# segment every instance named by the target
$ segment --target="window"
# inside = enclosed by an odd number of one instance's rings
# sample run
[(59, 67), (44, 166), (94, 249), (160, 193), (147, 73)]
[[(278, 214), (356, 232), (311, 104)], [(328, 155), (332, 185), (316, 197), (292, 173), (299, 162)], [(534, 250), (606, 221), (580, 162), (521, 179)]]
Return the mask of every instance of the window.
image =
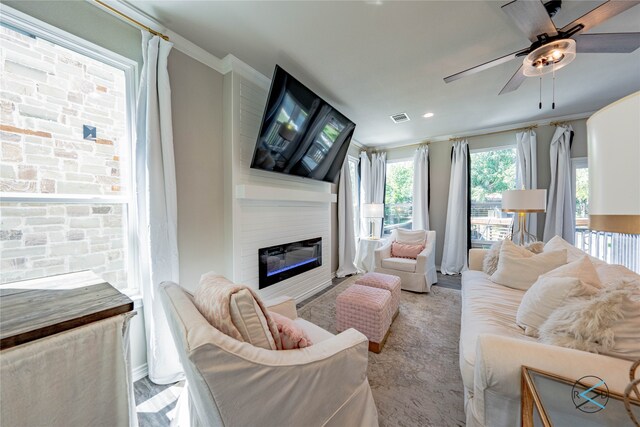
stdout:
[(132, 119), (134, 63), (39, 22), (30, 22), (5, 13), (0, 31), (3, 41), (0, 50), (2, 91), (0, 95), (2, 114), (0, 121), (2, 152), (0, 163), (0, 193), (2, 197), (0, 243), (3, 283), (89, 269), (118, 288), (135, 290), (132, 271), (137, 263), (129, 235), (135, 235), (132, 171)]
[(576, 158), (572, 160), (572, 185), (573, 197), (575, 201), (575, 245), (581, 249), (585, 249), (585, 238), (587, 234), (589, 224), (588, 211), (589, 186), (588, 177), (588, 167), (587, 158)]
[(513, 214), (501, 212), (502, 191), (514, 189), (516, 182), (516, 147), (505, 147), (471, 152), (471, 238), (473, 247), (488, 247), (496, 241), (511, 237)]
[(413, 161), (401, 161), (397, 162), (387, 162), (386, 171), (385, 194), (384, 219), (384, 234), (390, 234), (392, 230), (399, 228), (408, 229), (412, 229), (412, 207), (413, 185)]

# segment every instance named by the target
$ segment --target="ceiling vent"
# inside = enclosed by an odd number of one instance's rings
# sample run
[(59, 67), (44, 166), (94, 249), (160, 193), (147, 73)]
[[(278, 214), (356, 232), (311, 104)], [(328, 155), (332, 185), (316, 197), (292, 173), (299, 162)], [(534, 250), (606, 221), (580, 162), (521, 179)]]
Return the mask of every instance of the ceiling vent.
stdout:
[(393, 115), (390, 116), (391, 120), (395, 123), (400, 123), (405, 122), (410, 120), (409, 116), (405, 113), (401, 113)]

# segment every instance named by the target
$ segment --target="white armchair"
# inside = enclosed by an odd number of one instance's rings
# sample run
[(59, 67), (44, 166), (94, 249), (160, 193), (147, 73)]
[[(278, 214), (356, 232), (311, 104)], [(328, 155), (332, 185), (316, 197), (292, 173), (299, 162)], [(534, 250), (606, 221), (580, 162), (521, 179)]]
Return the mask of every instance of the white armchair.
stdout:
[[(411, 231), (399, 229), (395, 229), (386, 243), (375, 251), (375, 272), (389, 274), (397, 276), (401, 278), (401, 285), (402, 289), (416, 292), (429, 292), (432, 285), (437, 282), (437, 273), (435, 263), (435, 254), (436, 232), (420, 230)], [(391, 244), (396, 241), (401, 243), (420, 244), (424, 245), (424, 249), (415, 260), (412, 259), (392, 257), (391, 250)]]
[(269, 309), (292, 319), (307, 332), (314, 344), (304, 349), (280, 351), (262, 349), (234, 339), (215, 329), (200, 313), (193, 303), (192, 295), (175, 283), (168, 282), (162, 285), (161, 298), (187, 380), (187, 384), (179, 401), (177, 411), (180, 422), (172, 424), (198, 426), (299, 426), (303, 425), (344, 426), (378, 426), (377, 412), (367, 377), (368, 342), (366, 336), (352, 328), (335, 336), (313, 324), (297, 317), (295, 301), (289, 298), (281, 298), (271, 304), (264, 302)]

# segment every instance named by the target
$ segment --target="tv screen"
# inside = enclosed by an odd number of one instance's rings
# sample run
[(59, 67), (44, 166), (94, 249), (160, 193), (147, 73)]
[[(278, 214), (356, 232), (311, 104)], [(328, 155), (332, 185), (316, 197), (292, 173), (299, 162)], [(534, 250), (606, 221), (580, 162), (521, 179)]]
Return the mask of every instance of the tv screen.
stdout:
[(276, 65), (251, 165), (252, 168), (293, 175), (335, 183), (338, 177), (355, 128), (355, 124), (280, 67)]

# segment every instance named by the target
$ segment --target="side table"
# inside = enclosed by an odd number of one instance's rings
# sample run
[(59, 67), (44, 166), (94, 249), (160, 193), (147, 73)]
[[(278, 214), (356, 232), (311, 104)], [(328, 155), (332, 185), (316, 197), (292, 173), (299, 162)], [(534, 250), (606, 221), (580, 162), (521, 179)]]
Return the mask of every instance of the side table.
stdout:
[(358, 250), (356, 260), (356, 266), (360, 271), (369, 272), (374, 270), (375, 266), (375, 250), (382, 246), (386, 241), (383, 239), (377, 239), (361, 237), (359, 241)]
[[(575, 379), (566, 378), (529, 367), (522, 366), (521, 426), (526, 427), (541, 426), (545, 427), (564, 426), (598, 427), (603, 426), (627, 426), (632, 427), (633, 423), (625, 409), (622, 395), (609, 390), (606, 385), (606, 380), (591, 376)], [(636, 417), (640, 417), (640, 401), (633, 399), (631, 403), (631, 409)]]
[(119, 426), (137, 426), (129, 352), (129, 320), (135, 313), (132, 300), (90, 271), (84, 271), (0, 285), (0, 397), (1, 404), (0, 425), (31, 426), (41, 425), (54, 426), (108, 425)]

